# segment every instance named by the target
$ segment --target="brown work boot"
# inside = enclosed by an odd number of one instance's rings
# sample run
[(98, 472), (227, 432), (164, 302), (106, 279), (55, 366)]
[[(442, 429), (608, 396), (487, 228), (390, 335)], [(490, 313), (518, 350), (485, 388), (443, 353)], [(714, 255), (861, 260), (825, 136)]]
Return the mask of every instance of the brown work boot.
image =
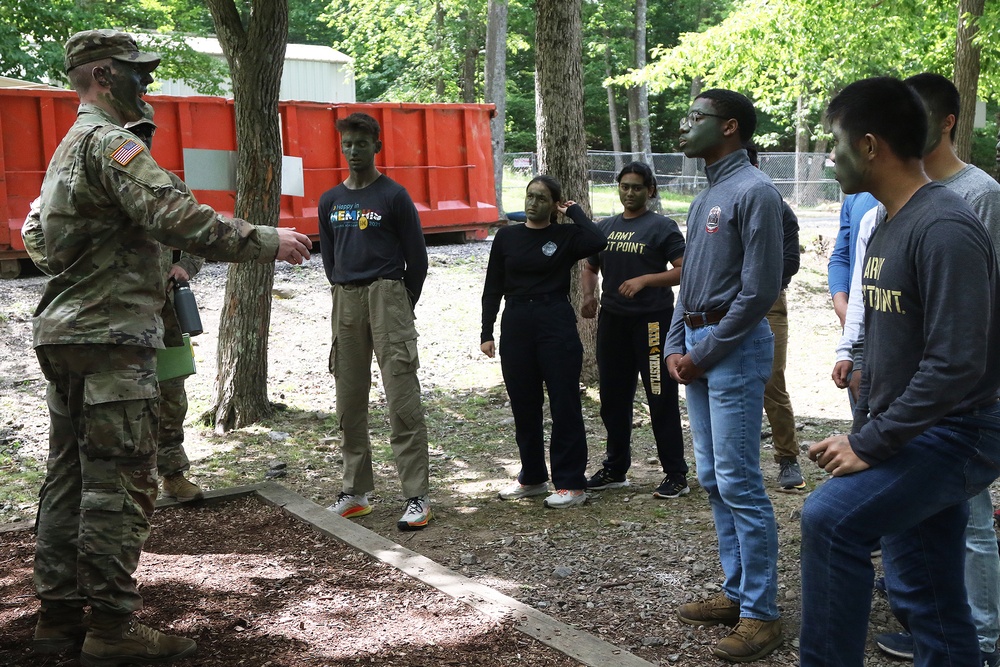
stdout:
[(35, 627), (33, 642), (33, 652), (38, 653), (58, 653), (74, 648), (78, 649), (83, 642), (86, 634), (90, 615), (85, 615), (82, 607), (75, 607), (63, 605), (43, 605), (40, 611), (38, 620)]
[(83, 667), (118, 667), (119, 663), (130, 664), (158, 664), (189, 656), (196, 652), (197, 644), (192, 640), (182, 637), (167, 635), (140, 623), (132, 615), (120, 616), (99, 615), (95, 614), (83, 645), (80, 660)]
[(721, 592), (715, 596), (701, 601), (683, 604), (678, 608), (677, 615), (679, 620), (685, 624), (701, 626), (711, 626), (721, 624), (732, 626), (736, 625), (740, 619), (740, 604), (727, 597), (725, 593)]
[(191, 482), (185, 478), (183, 473), (179, 472), (171, 475), (163, 476), (162, 481), (163, 493), (165, 497), (176, 499), (179, 502), (189, 502), (202, 499), (204, 496), (202, 489), (197, 485)]
[(758, 660), (770, 654), (781, 645), (783, 640), (781, 620), (767, 621), (743, 617), (731, 633), (717, 644), (714, 650), (715, 655), (726, 660), (734, 662), (749, 662)]

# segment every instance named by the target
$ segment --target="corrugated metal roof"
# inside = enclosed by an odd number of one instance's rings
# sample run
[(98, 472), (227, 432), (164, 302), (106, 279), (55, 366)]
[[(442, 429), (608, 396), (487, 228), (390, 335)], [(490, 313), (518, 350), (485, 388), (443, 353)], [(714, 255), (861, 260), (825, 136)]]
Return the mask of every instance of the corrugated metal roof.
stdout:
[(46, 84), (23, 80), (2, 76), (0, 76), (0, 88), (21, 88), (38, 89), (61, 90), (65, 90), (62, 88), (54, 87)]
[[(349, 56), (330, 47), (324, 46), (297, 44), (287, 44), (286, 49), (286, 60), (296, 60), (341, 63), (352, 63), (353, 59)], [(194, 37), (188, 37), (184, 40), (194, 50), (203, 53), (222, 56), (223, 52), (221, 46), (216, 38)]]

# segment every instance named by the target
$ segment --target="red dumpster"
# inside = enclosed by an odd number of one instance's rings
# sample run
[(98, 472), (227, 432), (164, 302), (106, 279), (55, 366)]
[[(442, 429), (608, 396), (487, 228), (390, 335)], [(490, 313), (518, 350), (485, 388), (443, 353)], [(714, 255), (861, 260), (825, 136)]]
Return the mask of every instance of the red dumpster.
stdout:
[[(280, 226), (292, 226), (317, 239), (317, 207), (320, 194), (346, 178), (348, 169), (340, 150), (335, 121), (359, 110), (374, 116), (382, 126), (383, 151), (375, 158), (378, 168), (406, 188), (416, 204), (425, 233), (462, 232), (471, 237), (485, 238), (488, 228), (499, 220), (495, 197), (489, 122), (493, 106), (472, 104), (340, 104), (305, 102), (283, 102), (279, 104), (286, 184), (281, 204)], [(74, 120), (78, 102), (73, 91), (0, 88), (0, 255), (5, 275), (16, 275), (16, 259), (26, 257), (19, 231), (31, 201), (37, 196), (50, 157)], [(231, 183), (206, 185), (196, 175), (196, 159), (219, 160), (237, 149), (233, 100), (222, 98), (149, 95), (158, 128), (152, 152), (158, 163), (189, 182), (198, 200), (231, 215), (235, 198)]]

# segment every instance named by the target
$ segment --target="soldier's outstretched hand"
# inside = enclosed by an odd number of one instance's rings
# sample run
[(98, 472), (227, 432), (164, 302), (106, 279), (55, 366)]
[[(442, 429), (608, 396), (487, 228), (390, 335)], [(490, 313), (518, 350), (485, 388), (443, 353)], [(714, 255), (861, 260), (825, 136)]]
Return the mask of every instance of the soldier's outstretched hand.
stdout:
[(279, 247), (275, 260), (284, 261), (293, 265), (297, 265), (310, 258), (311, 241), (307, 236), (298, 232), (291, 228), (277, 228), (279, 239)]

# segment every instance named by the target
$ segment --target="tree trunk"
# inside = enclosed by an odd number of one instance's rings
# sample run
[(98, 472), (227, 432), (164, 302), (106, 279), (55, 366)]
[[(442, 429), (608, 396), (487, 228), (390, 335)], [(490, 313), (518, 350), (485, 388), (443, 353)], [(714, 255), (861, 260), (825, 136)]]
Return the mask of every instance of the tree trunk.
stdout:
[[(288, 9), (286, 0), (253, 0), (246, 27), (232, 0), (208, 0), (219, 40), (230, 67), (234, 90), (238, 152), (235, 215), (257, 225), (277, 226), (280, 212), (281, 140), (279, 128), (278, 97), (288, 31)], [(267, 357), (274, 264), (234, 264), (229, 269), (218, 341), (218, 374), (211, 417), (218, 432), (251, 424), (271, 414), (272, 408), (267, 396)]]
[(955, 142), (957, 155), (961, 160), (969, 162), (971, 158), (972, 137), (977, 99), (977, 91), (980, 72), (980, 47), (972, 42), (978, 30), (977, 22), (983, 15), (985, 0), (959, 0), (954, 82), (960, 94), (960, 112), (957, 124)]
[[(583, 107), (582, 46), (582, 0), (536, 0), (536, 117), (539, 170), (556, 178), (563, 184), (563, 198), (575, 200), (590, 214)], [(578, 318), (578, 328), (584, 348), (584, 362), (581, 380), (591, 385), (596, 379), (596, 320)], [(571, 298), (578, 313), (582, 298), (579, 282), (579, 265), (573, 271)]]
[(795, 117), (795, 129), (794, 184), (793, 202), (794, 206), (802, 206), (804, 195), (802, 181), (804, 180), (803, 175), (808, 171), (805, 164), (805, 154), (808, 149), (809, 132), (805, 125), (802, 95), (798, 95)]
[[(637, 116), (634, 120), (638, 125), (639, 150), (642, 154), (642, 160), (652, 167), (652, 153), (649, 120), (648, 87), (645, 83), (637, 87)], [(647, 60), (646, 52), (647, 48), (647, 0), (636, 0), (635, 41), (635, 70), (641, 70), (646, 66)]]
[[(435, 21), (435, 32), (434, 49), (436, 53), (441, 53), (443, 48), (443, 40), (445, 20), (445, 11), (442, 3), (438, 2), (436, 6)], [(436, 80), (435, 91), (438, 99), (443, 98), (445, 91), (445, 80), (443, 76), (439, 74)]]
[(639, 96), (637, 87), (630, 87), (626, 91), (628, 105), (630, 144), (631, 159), (636, 161), (642, 159), (642, 154), (641, 139), (639, 125)]
[[(618, 125), (618, 116), (616, 96), (613, 86), (607, 86), (606, 90), (608, 99), (609, 123), (610, 134), (614, 153), (615, 167), (616, 174), (620, 172), (623, 166), (623, 161), (621, 155), (622, 148), (620, 131)], [(605, 57), (605, 72), (606, 78), (610, 79), (613, 75), (611, 65), (611, 53), (610, 46), (607, 46), (604, 53)], [(607, 44), (610, 45), (610, 36), (605, 34)]]
[(506, 72), (506, 47), (508, 20), (508, 0), (489, 0), (488, 7), (485, 64), (485, 102), (495, 104), (495, 113), (492, 117), (490, 123), (497, 207), (501, 218), (505, 215), (503, 207), (503, 174), (505, 142)]
[(463, 103), (471, 104), (476, 102), (476, 92), (477, 64), (480, 40), (475, 22), (470, 19), (468, 10), (462, 12), (461, 19), (466, 25), (462, 80), (461, 84)]
[(997, 142), (995, 148), (995, 157), (994, 178), (1000, 181), (1000, 112), (995, 117), (995, 121), (998, 129), (997, 132)]

